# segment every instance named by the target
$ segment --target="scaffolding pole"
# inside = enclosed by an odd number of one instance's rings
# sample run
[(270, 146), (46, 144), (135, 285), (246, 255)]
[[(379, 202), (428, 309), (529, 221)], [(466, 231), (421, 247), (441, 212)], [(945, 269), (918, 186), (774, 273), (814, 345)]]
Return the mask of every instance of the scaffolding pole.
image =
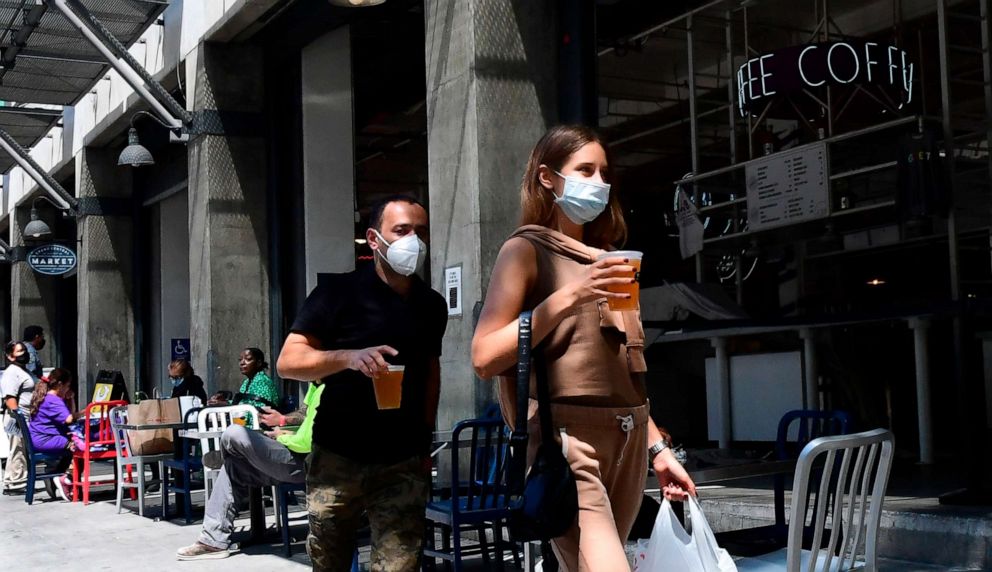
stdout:
[[(690, 119), (690, 141), (692, 172), (698, 172), (698, 118), (696, 114), (696, 98), (693, 26), (693, 12), (686, 17), (686, 29), (689, 109)], [(696, 282), (703, 283), (703, 258), (701, 252), (695, 255)], [(697, 208), (701, 206), (701, 194), (697, 185), (693, 185), (693, 201)]]
[(78, 201), (59, 184), (44, 168), (40, 166), (18, 142), (4, 130), (0, 128), (0, 148), (7, 152), (11, 157), (50, 197), (60, 209), (78, 211)]
[(107, 61), (148, 104), (164, 123), (174, 130), (180, 130), (186, 124), (190, 123), (192, 116), (152, 77), (105, 26), (78, 0), (47, 0), (60, 11), (69, 22), (82, 34), (85, 39), (105, 57)]

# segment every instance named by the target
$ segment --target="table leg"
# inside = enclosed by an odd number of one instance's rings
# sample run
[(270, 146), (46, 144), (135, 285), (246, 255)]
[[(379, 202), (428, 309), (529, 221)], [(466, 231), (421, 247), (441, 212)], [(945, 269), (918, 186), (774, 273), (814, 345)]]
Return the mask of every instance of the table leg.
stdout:
[(256, 542), (261, 540), (264, 536), (266, 528), (264, 505), (261, 488), (257, 486), (251, 486), (249, 490), (250, 531), (250, 542)]

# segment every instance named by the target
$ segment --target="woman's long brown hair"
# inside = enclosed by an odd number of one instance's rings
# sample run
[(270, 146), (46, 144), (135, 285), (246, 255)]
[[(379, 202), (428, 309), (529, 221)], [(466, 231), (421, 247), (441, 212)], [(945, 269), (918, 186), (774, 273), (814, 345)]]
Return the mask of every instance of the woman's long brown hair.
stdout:
[[(521, 225), (534, 224), (547, 227), (554, 227), (554, 194), (544, 187), (539, 180), (539, 168), (542, 164), (559, 172), (572, 155), (586, 145), (594, 142), (602, 146), (606, 154), (608, 165), (613, 165), (609, 147), (593, 129), (582, 125), (559, 125), (549, 129), (532, 150), (521, 184)], [(600, 248), (619, 247), (626, 241), (627, 229), (615, 188), (611, 190), (607, 207), (599, 216), (584, 226), (584, 240), (587, 244)]]
[(48, 392), (54, 389), (58, 397), (66, 402), (67, 407), (71, 410), (73, 408), (72, 403), (73, 393), (71, 387), (72, 376), (68, 370), (61, 368), (56, 368), (50, 372), (47, 381), (43, 380), (36, 384), (32, 397), (30, 405), (30, 415), (33, 419), (37, 414), (44, 399)]

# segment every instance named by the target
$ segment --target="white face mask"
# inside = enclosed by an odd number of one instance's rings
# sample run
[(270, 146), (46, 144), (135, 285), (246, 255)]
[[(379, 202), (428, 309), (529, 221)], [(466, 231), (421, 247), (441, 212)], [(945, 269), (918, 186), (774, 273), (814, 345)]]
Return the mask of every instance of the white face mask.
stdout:
[(562, 196), (555, 198), (555, 202), (566, 216), (573, 222), (577, 224), (584, 224), (596, 219), (605, 209), (609, 201), (610, 184), (573, 176), (566, 176), (557, 171), (553, 171), (565, 180)]
[(383, 257), (381, 247), (378, 251), (383, 259), (393, 271), (404, 276), (409, 276), (420, 270), (426, 257), (426, 244), (414, 233), (409, 234), (395, 241), (390, 245), (378, 231), (372, 229), (379, 239), (387, 248)]

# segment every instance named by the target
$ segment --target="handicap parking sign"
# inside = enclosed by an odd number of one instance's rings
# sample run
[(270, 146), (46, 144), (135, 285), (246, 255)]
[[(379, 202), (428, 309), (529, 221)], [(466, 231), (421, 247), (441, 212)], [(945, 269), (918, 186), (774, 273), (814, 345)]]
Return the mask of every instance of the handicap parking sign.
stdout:
[(190, 362), (191, 358), (190, 347), (190, 342), (189, 338), (173, 338), (171, 341), (171, 350), (172, 360), (184, 359)]

